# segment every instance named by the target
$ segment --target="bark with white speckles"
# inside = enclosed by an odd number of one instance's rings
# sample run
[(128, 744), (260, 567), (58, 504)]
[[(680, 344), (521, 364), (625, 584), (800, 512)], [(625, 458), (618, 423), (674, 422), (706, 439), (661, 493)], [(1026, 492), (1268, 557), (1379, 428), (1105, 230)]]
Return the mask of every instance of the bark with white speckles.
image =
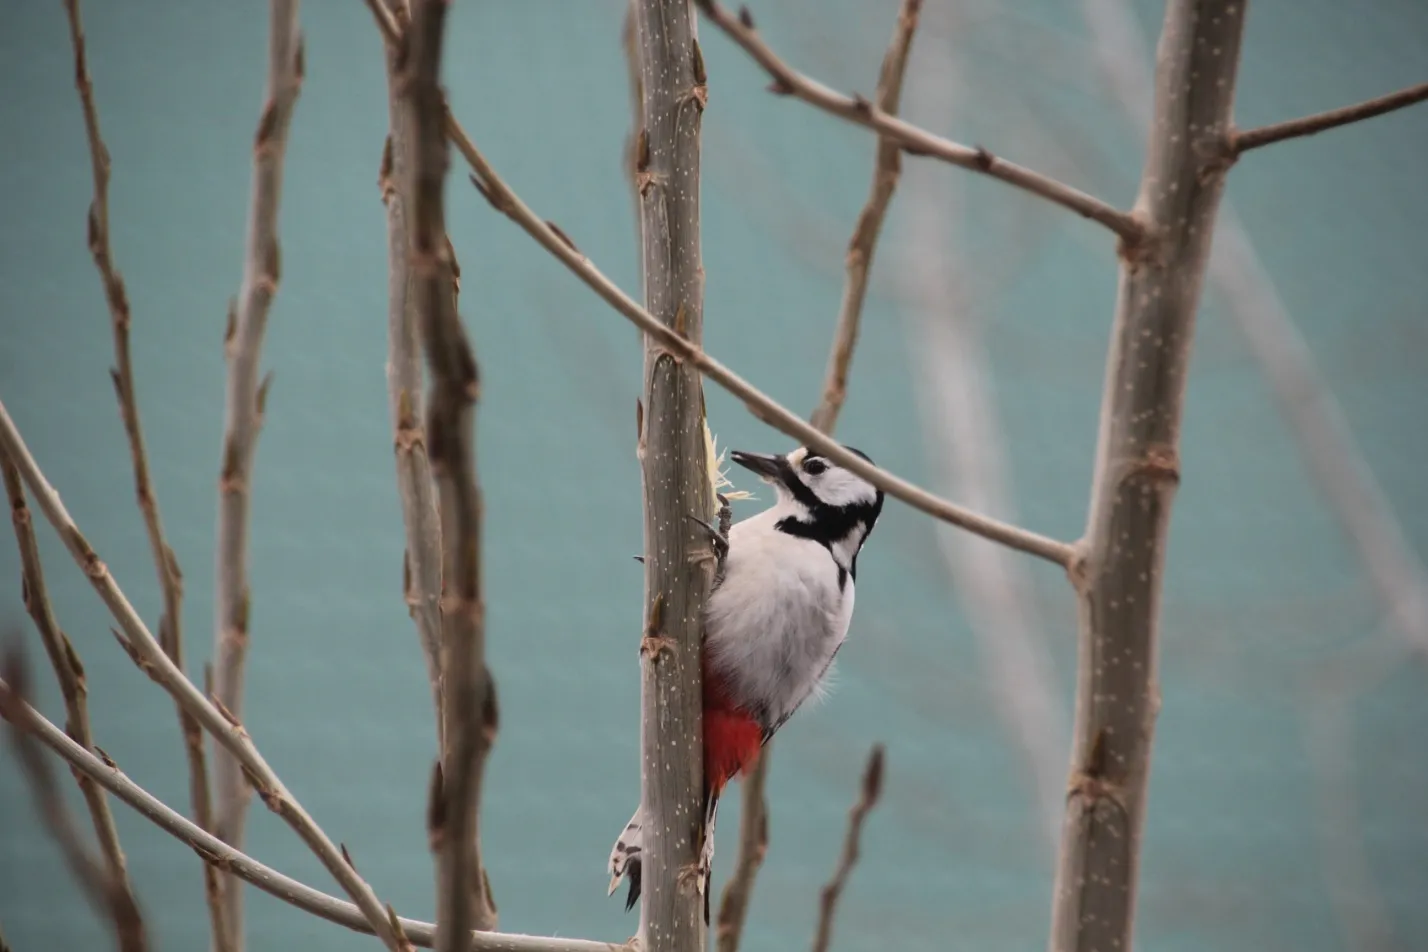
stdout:
[(1150, 239), (1138, 248), (1122, 250), (1120, 287), (1107, 369), (1090, 513), (1085, 537), (1069, 571), (1078, 592), (1081, 628), (1074, 748), (1054, 900), (1050, 947), (1054, 952), (1130, 950), (1139, 852), (1154, 723), (1159, 704), (1156, 664), (1158, 615), (1170, 512), (1179, 473), (1179, 435), (1193, 327), (1230, 151), (1233, 96), (1245, 10), (1245, 0), (1170, 0), (1157, 53), (1155, 112), (1135, 214), (1149, 227)]
[[(712, 583), (714, 557), (705, 534), (688, 516), (712, 520), (715, 506), (706, 468), (702, 382), (695, 364), (678, 356), (653, 337), (646, 334), (641, 428), (639, 439), (645, 506), (646, 625), (642, 651), (642, 807), (645, 815), (640, 938), (644, 952), (690, 952), (704, 948), (703, 901), (695, 877), (679, 874), (697, 862), (701, 840), (703, 786), (700, 659), (703, 608)], [(701, 119), (707, 96), (703, 59), (696, 36), (696, 22), (687, 0), (639, 0), (634, 10), (642, 102), (634, 156), (642, 226), (645, 303), (650, 313), (697, 345), (702, 337), (703, 274), (699, 236)]]

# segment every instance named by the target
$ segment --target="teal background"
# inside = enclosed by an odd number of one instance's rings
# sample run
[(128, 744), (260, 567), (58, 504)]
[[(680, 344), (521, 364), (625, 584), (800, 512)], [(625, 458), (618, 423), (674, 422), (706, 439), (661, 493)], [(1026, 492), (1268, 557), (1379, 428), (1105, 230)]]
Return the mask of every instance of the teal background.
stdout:
[[(1404, 653), (1217, 296), (1206, 295), (1192, 376), (1164, 611), (1163, 692), (1146, 835), (1138, 945), (1151, 950), (1428, 949), (1428, 703), (1423, 666)], [(258, 454), (252, 537), (253, 612), (246, 726), (289, 787), (403, 915), (432, 916), (432, 877), (421, 818), (434, 737), (423, 664), (401, 597), (401, 534), (385, 396), (385, 228), (376, 179), (386, 121), (379, 38), (362, 3), (310, 0), (304, 7), (308, 76), (293, 124), (282, 210), (283, 274), (264, 354), (275, 377)], [(640, 371), (636, 334), (470, 188), (456, 168), (447, 213), (463, 271), (463, 312), (483, 365), (478, 461), (485, 491), (490, 660), (501, 690), (502, 732), (488, 772), (484, 844), (504, 930), (624, 940), (637, 924), (603, 893), (607, 850), (637, 798), (640, 494), (631, 420)], [(834, 697), (781, 734), (771, 779), (772, 844), (749, 919), (749, 950), (805, 945), (868, 744), (888, 744), (887, 799), (872, 818), (834, 938), (840, 948), (1024, 950), (1044, 945), (1052, 864), (1027, 771), (997, 710), (972, 632), (951, 595), (929, 521), (891, 504), (863, 562), (854, 629)], [(261, 3), (89, 2), (85, 13), (101, 118), (114, 162), (112, 240), (133, 301), (135, 361), (156, 489), (186, 580), (190, 672), (198, 677), (209, 645), (225, 306), (239, 286), (253, 132), (261, 100), (266, 21)], [(77, 520), (151, 624), (160, 607), (107, 372), (112, 359), (108, 318), (83, 239), (90, 173), (61, 4), (11, 0), (0, 36), (0, 138), (4, 144), (0, 263), (0, 395)], [(1228, 195), (1329, 379), (1411, 543), (1428, 549), (1427, 301), (1428, 106), (1245, 158)], [(841, 287), (842, 244), (866, 193), (873, 141), (867, 133), (764, 93), (762, 73), (713, 29), (704, 29), (712, 101), (705, 118), (704, 252), (708, 349), (799, 411), (814, 406)], [(1083, 525), (1115, 274), (1110, 241), (1094, 226), (998, 184), (943, 167), (936, 174), (962, 176), (958, 242), (985, 292), (977, 301), (1025, 525), (1068, 539)], [(620, 155), (630, 116), (617, 0), (465, 2), (452, 13), (445, 75), (456, 113), (513, 187), (625, 288), (636, 288), (635, 230)], [(913, 112), (913, 118), (1129, 204), (1143, 142), (1098, 79), (1079, 6), (1054, 0), (962, 5), (956, 20), (931, 17), (912, 54), (953, 42), (966, 83), (955, 122)], [(1246, 127), (1330, 107), (1424, 80), (1428, 6), (1415, 1), (1260, 0), (1250, 15), (1236, 112)], [(130, 775), (174, 807), (187, 808), (182, 748), (171, 704), (115, 647), (99, 602), (42, 526), (52, 600), (88, 671), (96, 738)], [(896, 288), (899, 216), (895, 203), (839, 435), (900, 474), (931, 482)], [(18, 952), (107, 943), (38, 823), (13, 759), (0, 756), (0, 927)], [(870, 91), (896, 3), (761, 0), (754, 8), (762, 31), (787, 56), (836, 87)], [(114, 806), (131, 871), (161, 949), (205, 948), (208, 934), (197, 858), (119, 804)], [(249, 948), (349, 949), (371, 944), (249, 889)], [(1062, 697), (1071, 696), (1074, 607), (1059, 572), (1028, 567)], [(258, 806), (247, 849), (266, 863), (330, 892), (337, 888), (288, 829)], [(711, 387), (708, 413), (722, 445), (782, 451), (788, 443)], [(43, 659), (22, 611), (14, 546), (0, 539), (0, 624), (23, 627), (33, 663)], [(1311, 757), (1313, 731), (1337, 710), (1344, 764), (1334, 787)], [(1365, 874), (1344, 889), (1335, 832), (1361, 847)], [(733, 864), (738, 813), (731, 801), (721, 824), (719, 877)], [(1154, 37), (1160, 5), (1136, 3), (1143, 27)], [(43, 708), (58, 719), (58, 700), (42, 670)], [(1380, 925), (1366, 937), (1345, 924), (1364, 914)], [(1327, 806), (1348, 793), (1353, 827)]]

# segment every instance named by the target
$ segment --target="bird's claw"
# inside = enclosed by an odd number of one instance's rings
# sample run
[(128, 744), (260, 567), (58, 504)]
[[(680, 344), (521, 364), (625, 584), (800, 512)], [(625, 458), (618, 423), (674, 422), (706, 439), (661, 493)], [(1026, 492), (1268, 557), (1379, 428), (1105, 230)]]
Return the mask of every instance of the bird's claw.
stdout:
[(687, 518), (705, 530), (708, 534), (719, 568), (722, 568), (729, 551), (728, 530), (729, 509), (727, 500), (720, 494), (721, 507), (718, 516), (720, 525), (716, 525), (697, 516), (686, 514)]

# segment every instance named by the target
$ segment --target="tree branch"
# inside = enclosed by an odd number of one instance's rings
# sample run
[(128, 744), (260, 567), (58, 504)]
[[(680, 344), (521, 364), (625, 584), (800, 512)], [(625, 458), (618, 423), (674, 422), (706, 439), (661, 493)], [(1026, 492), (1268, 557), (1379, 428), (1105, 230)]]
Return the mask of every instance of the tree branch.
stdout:
[(1072, 560), (1073, 546), (990, 518), (940, 498), (852, 453), (757, 389), (692, 342), (659, 321), (610, 281), (589, 259), (526, 206), (499, 177), (459, 126), (451, 123), (450, 134), (476, 173), (472, 181), (494, 207), (517, 223), (618, 312), (659, 341), (678, 358), (693, 364), (707, 377), (744, 402), (749, 412), (765, 423), (808, 446), (881, 489), (922, 512), (1009, 547), (1064, 566)]
[(765, 792), (772, 742), (765, 744), (753, 768), (741, 781), (742, 804), (738, 852), (734, 869), (726, 883), (721, 899), (717, 921), (716, 933), (718, 952), (736, 952), (739, 946), (755, 881), (766, 855), (769, 841), (768, 828), (768, 808)]
[(1230, 137), (1232, 151), (1237, 156), (1254, 149), (1289, 139), (1307, 136), (1395, 111), (1428, 99), (1428, 81), (1375, 99), (1309, 116), (1246, 130), (1234, 130)]
[(1193, 327), (1229, 158), (1227, 145), (1245, 9), (1242, 0), (1169, 0), (1158, 50), (1154, 119), (1137, 204), (1161, 239), (1155, 256), (1122, 258), (1117, 308), (1107, 366), (1091, 506), (1081, 557), (1068, 571), (1077, 589), (1081, 623), (1073, 755), (1053, 905), (1051, 947), (1056, 952), (1130, 947), (1151, 744), (1159, 698), (1156, 671), (1159, 608), (1170, 514), (1179, 472), (1179, 434)]
[[(389, 134), (384, 152), (379, 182), (388, 220), (388, 395), (394, 435), (397, 482), (405, 532), (404, 597), (420, 637), (435, 700), (438, 746), (442, 741), (441, 630), (441, 527), (423, 421), (425, 411), (420, 337), (411, 264), (410, 179), (414, 153), (415, 118), (402, 87), (402, 55), (389, 43), (386, 52), (388, 87)], [(402, 0), (368, 0), (386, 15), (404, 17), (406, 8)]]
[[(94, 195), (88, 214), (88, 245), (100, 276), (111, 317), (116, 363), (111, 374), (130, 451), (136, 498), (144, 522), (165, 605), (159, 624), (159, 641), (176, 665), (183, 668), (182, 607), (182, 575), (176, 556), (166, 541), (159, 505), (152, 488), (145, 442), (138, 408), (130, 345), (131, 312), (124, 280), (115, 263), (110, 243), (108, 194), (110, 178), (110, 157), (101, 132), (87, 61), (85, 39), (78, 0), (65, 0), (75, 67), (75, 82), (80, 100), (91, 162)], [(202, 731), (194, 718), (177, 708), (189, 769), (191, 805), (196, 822), (205, 829), (213, 829), (210, 787)], [(221, 881), (212, 867), (203, 867), (214, 952), (236, 952), (225, 924)], [(101, 832), (100, 841), (109, 856), (106, 838)]]
[(60, 847), (72, 874), (97, 912), (112, 922), (121, 952), (143, 952), (148, 946), (142, 915), (120, 867), (107, 866), (90, 855), (71, 819), (64, 798), (43, 754), (26, 729), (32, 708), (23, 701), (29, 678), (19, 649), (16, 645), (8, 651), (4, 660), (4, 682), (10, 684), (0, 694), (0, 716), (11, 723), (10, 739), (29, 782), (35, 805), (51, 835)]
[(420, 0), (415, 4), (407, 39), (403, 81), (413, 117), (414, 160), (409, 174), (413, 209), (410, 252), (417, 314), (431, 380), (427, 421), (432, 471), (437, 482), (443, 551), (443, 620), (444, 742), (439, 785), (433, 789), (442, 803), (433, 812), (432, 843), (438, 854), (438, 948), (450, 952), (467, 947), (471, 927), (492, 931), (498, 921), (480, 854), (478, 820), (482, 772), (497, 729), (496, 692), (485, 663), (484, 603), (481, 588), (481, 496), (476, 480), (472, 434), (474, 405), (479, 392), (478, 368), (456, 310), (456, 273), (444, 222), (444, 182), (449, 163), (445, 126), (446, 108), (439, 78), (447, 0)]
[(880, 796), (884, 766), (884, 747), (880, 744), (874, 744), (867, 761), (861, 783), (859, 799), (850, 810), (843, 848), (838, 865), (832, 878), (823, 888), (820, 895), (820, 912), (812, 948), (814, 952), (827, 952), (831, 940), (833, 920), (838, 902), (854, 867), (859, 858), (861, 831), (867, 815), (877, 803)]
[[(712, 519), (717, 506), (707, 468), (702, 381), (695, 367), (656, 335), (644, 335), (643, 419), (638, 444), (643, 486), (646, 638), (662, 639), (668, 650), (641, 651), (641, 773), (644, 840), (640, 940), (646, 952), (690, 952), (704, 948), (705, 881), (686, 874), (699, 860), (704, 831), (701, 659), (704, 605), (712, 585), (716, 559), (710, 545), (688, 518)], [(704, 277), (700, 243), (700, 132), (708, 92), (704, 61), (696, 35), (697, 22), (687, 0), (636, 0), (635, 35), (642, 101), (635, 153), (635, 175), (641, 210), (644, 298), (653, 322), (697, 346), (702, 337)]]
[[(919, 511), (1014, 549), (1066, 567), (1072, 560), (1073, 546), (985, 516), (945, 500), (855, 455), (747, 382), (688, 339), (663, 324), (604, 275), (563, 232), (534, 213), (499, 176), (456, 119), (447, 113), (447, 134), (474, 172), (472, 183), (495, 208), (516, 223), (613, 308), (646, 333), (657, 338), (676, 357), (694, 364), (704, 375), (741, 400), (756, 418), (806, 445)], [(377, 15), (377, 23), (390, 42), (396, 34), (396, 22), (388, 15)]]
[[(845, 400), (849, 369), (856, 342), (877, 241), (889, 205), (901, 174), (901, 149), (894, 141), (879, 139), (869, 197), (856, 222), (848, 245), (844, 291), (820, 403), (809, 419), (810, 425), (831, 436)], [(752, 771), (743, 778), (740, 843), (734, 871), (726, 884), (720, 904), (717, 929), (718, 952), (734, 952), (738, 949), (753, 887), (768, 847), (768, 807), (764, 791), (772, 745), (766, 743)], [(882, 61), (875, 97), (878, 108), (892, 115), (898, 111), (906, 67), (923, 0), (903, 0), (890, 44)]]
[[(835, 337), (827, 368), (822, 400), (811, 416), (810, 423), (818, 429), (831, 434), (845, 399), (848, 373), (856, 341), (876, 245), (886, 213), (901, 174), (901, 149), (896, 141), (880, 136), (877, 147), (873, 179), (868, 200), (857, 219), (846, 256), (846, 277)], [(903, 0), (892, 40), (883, 60), (874, 99), (874, 108), (892, 117), (898, 112), (906, 65), (923, 0)]]
[[(160, 828), (193, 849), (205, 863), (221, 868), (282, 901), (325, 920), (365, 934), (374, 934), (372, 925), (357, 906), (327, 894), (273, 870), (193, 824), (127, 777), (112, 760), (102, 759), (74, 742), (34, 709), (24, 704), (19, 725), (85, 776), (101, 786)], [(477, 932), (473, 934), (471, 952), (633, 952), (630, 945), (574, 939)], [(430, 923), (398, 917), (402, 931), (415, 946), (432, 948), (436, 928)], [(0, 707), (14, 695), (12, 687), (0, 679)]]
[[(66, 731), (76, 742), (87, 749), (93, 747), (90, 719), (88, 714), (85, 672), (75, 649), (60, 627), (49, 599), (39, 549), (19, 472), (6, 454), (0, 454), (0, 469), (11, 509), (11, 515), (22, 567), (22, 592), (24, 604), (37, 629), (58, 681), (66, 712)], [(88, 778), (75, 776), (90, 814), (97, 839), (107, 867), (105, 873), (113, 891), (128, 894), (127, 904), (136, 908), (125, 860), (109, 805), (100, 789)]]
[(1133, 213), (1125, 213), (1084, 192), (998, 157), (980, 146), (970, 147), (942, 138), (895, 116), (859, 96), (846, 96), (791, 68), (760, 37), (746, 8), (734, 15), (713, 0), (694, 0), (706, 16), (752, 57), (773, 79), (770, 90), (776, 94), (793, 96), (821, 110), (852, 123), (870, 128), (911, 154), (931, 157), (999, 180), (1071, 210), (1110, 229), (1131, 249), (1140, 246), (1148, 236), (1145, 228)]
[[(213, 673), (215, 698), (237, 717), (242, 715), (244, 674), (249, 635), (250, 599), (247, 559), (251, 489), (256, 442), (264, 411), (268, 379), (259, 384), (259, 361), (270, 305), (280, 277), (277, 220), (288, 128), (303, 76), (303, 46), (297, 20), (298, 0), (271, 0), (268, 69), (265, 102), (255, 135), (252, 184), (242, 285), (236, 306), (230, 311), (224, 346), (228, 364), (216, 563), (214, 655)], [(218, 749), (215, 753), (216, 832), (232, 845), (241, 846), (250, 794), (237, 760)], [(232, 949), (243, 948), (242, 888), (230, 878), (224, 888), (225, 924)]]
[[(1347, 535), (1357, 547), (1368, 576), (1402, 638), (1419, 656), (1428, 656), (1428, 572), (1406, 537), (1312, 352), (1260, 260), (1256, 249), (1230, 202), (1224, 202), (1206, 278), (1226, 298), (1230, 314), (1269, 383), (1307, 465)], [(1149, 126), (1149, 103), (1140, 94), (1152, 84), (1141, 62), (1134, 19), (1117, 0), (1084, 0), (1085, 10), (1105, 72), (1125, 111), (1143, 128)]]
[(121, 628), (116, 637), (134, 662), (200, 721), (205, 730), (239, 762), (244, 777), (271, 810), (288, 823), (359, 906), (392, 952), (400, 952), (397, 937), (389, 925), (386, 911), (370, 887), (344, 859), (338, 849), (282, 783), (231, 711), (203, 695), (162, 650), (103, 562), (73, 520), (34, 459), (4, 405), (0, 401), (0, 449), (13, 463), (36, 503)]

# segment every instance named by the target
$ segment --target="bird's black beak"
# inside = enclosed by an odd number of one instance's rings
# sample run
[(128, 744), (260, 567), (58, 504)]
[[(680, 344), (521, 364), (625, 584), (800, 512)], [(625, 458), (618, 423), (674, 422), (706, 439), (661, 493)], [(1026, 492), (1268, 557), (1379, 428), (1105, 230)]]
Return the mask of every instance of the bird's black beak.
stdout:
[(783, 457), (779, 456), (738, 451), (734, 451), (729, 455), (732, 461), (769, 481), (780, 482), (787, 464)]

